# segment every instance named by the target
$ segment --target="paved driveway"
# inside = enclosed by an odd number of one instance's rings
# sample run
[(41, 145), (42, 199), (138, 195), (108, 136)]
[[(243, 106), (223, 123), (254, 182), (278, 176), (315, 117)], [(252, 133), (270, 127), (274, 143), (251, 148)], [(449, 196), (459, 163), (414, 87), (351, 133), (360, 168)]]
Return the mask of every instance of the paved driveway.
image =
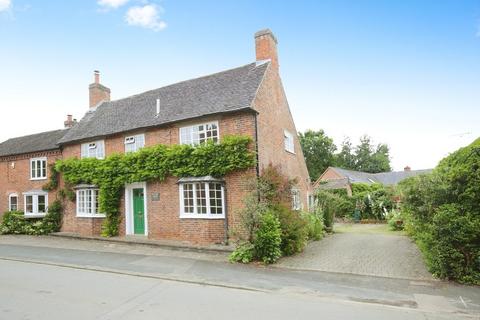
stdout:
[(425, 267), (421, 254), (415, 244), (405, 235), (388, 231), (387, 225), (362, 225), (337, 225), (337, 232), (324, 238), (320, 241), (310, 243), (304, 252), (293, 257), (284, 258), (279, 262), (278, 266), (291, 268), (366, 275), (421, 280), (431, 280), (432, 277)]

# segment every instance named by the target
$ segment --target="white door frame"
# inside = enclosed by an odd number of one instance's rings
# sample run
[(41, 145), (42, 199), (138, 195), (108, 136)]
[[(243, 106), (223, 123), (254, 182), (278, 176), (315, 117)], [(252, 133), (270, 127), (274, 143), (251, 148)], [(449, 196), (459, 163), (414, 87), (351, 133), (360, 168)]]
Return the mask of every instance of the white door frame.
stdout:
[(134, 220), (133, 213), (134, 215), (133, 206), (133, 189), (143, 189), (144, 195), (144, 215), (145, 235), (148, 236), (148, 221), (147, 198), (147, 187), (146, 182), (138, 182), (140, 183), (125, 184), (125, 196), (124, 194), (125, 201), (125, 211), (126, 231), (126, 235), (134, 235)]

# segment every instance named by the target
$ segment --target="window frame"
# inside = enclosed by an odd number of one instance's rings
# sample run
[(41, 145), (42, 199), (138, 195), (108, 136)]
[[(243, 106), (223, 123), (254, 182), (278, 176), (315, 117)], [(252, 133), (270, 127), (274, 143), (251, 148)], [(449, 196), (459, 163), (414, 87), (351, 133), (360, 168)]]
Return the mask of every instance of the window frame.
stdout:
[(302, 206), (301, 195), (300, 190), (297, 188), (293, 188), (291, 189), (292, 205), (292, 210), (298, 211), (302, 210)]
[[(105, 218), (106, 215), (103, 213), (98, 213), (96, 208), (99, 208), (98, 200), (99, 190), (97, 187), (81, 187), (76, 189), (76, 198), (75, 202), (76, 206), (76, 217), (85, 218)], [(90, 192), (90, 206), (91, 212), (82, 212), (79, 210), (80, 206), (81, 192)], [(86, 203), (83, 207), (87, 208)]]
[[(30, 180), (46, 180), (48, 176), (48, 171), (47, 173), (48, 168), (47, 157), (38, 157), (34, 158), (30, 158)], [(40, 166), (40, 172), (42, 176), (36, 176), (37, 170), (38, 170), (37, 166), (39, 162), (43, 165)], [(35, 171), (33, 169), (33, 163), (35, 163)], [(35, 176), (32, 174), (35, 172)], [(42, 175), (45, 173), (45, 176)]]
[[(220, 133), (219, 122), (217, 121), (210, 121), (208, 122), (198, 123), (186, 126), (183, 126), (179, 128), (179, 140), (180, 144), (184, 144), (194, 146), (200, 145), (205, 143), (210, 140), (213, 140), (213, 136), (212, 138), (207, 138), (207, 128), (206, 130), (207, 125), (215, 125), (217, 133), (216, 137), (216, 141), (213, 142), (215, 143), (219, 143), (220, 141)], [(200, 132), (205, 134), (205, 139), (202, 143), (199, 137), (198, 140), (198, 142), (194, 141), (193, 136), (193, 130), (191, 130), (190, 135), (190, 140), (188, 141), (184, 141), (183, 133), (182, 135), (182, 130), (185, 130), (189, 128), (199, 127), (203, 125), (204, 126), (204, 130), (202, 131), (198, 131), (198, 136), (200, 136)]]
[[(8, 207), (9, 211), (18, 211), (19, 207), (19, 198), (17, 193), (11, 193), (13, 194), (9, 194), (9, 198)], [(12, 210), (12, 198), (16, 198), (16, 209), (14, 210)]]
[[(23, 194), (24, 196), (24, 216), (27, 217), (43, 217), (47, 214), (48, 210), (48, 193), (46, 192), (42, 192), (38, 191), (40, 192), (28, 192)], [(39, 202), (38, 200), (40, 196), (43, 196), (45, 200), (44, 206), (45, 206), (44, 212), (39, 212)], [(27, 197), (32, 197), (32, 212), (27, 211)]]
[[(125, 153), (136, 152), (141, 149), (145, 147), (145, 134), (135, 134), (137, 135), (125, 136), (124, 141), (124, 151)], [(127, 150), (127, 146), (131, 146), (129, 145), (134, 145), (134, 150)], [(138, 144), (139, 138), (141, 138), (141, 140), (143, 143), (140, 147)], [(134, 141), (128, 142), (127, 142), (128, 139), (132, 139)]]
[[(80, 147), (81, 149), (81, 159), (88, 158), (95, 158), (101, 160), (105, 159), (105, 152), (106, 154), (105, 145), (105, 140), (95, 140), (97, 141), (92, 141), (84, 143), (82, 143)], [(103, 152), (102, 156), (98, 155), (99, 146), (100, 144)], [(92, 150), (95, 149), (95, 154), (94, 156), (90, 154), (90, 150)], [(87, 154), (83, 151), (86, 150)]]
[[(225, 191), (225, 187), (224, 183), (216, 181), (192, 181), (190, 182), (185, 182), (179, 183), (180, 216), (181, 219), (225, 219), (226, 209)], [(212, 213), (211, 207), (210, 188), (211, 183), (220, 185), (221, 197), (221, 202), (222, 214)], [(192, 197), (193, 205), (193, 213), (185, 212), (184, 193), (184, 189), (185, 185), (192, 185), (193, 199)], [(198, 213), (197, 184), (203, 184), (205, 192), (206, 213)]]
[(284, 150), (290, 153), (295, 154), (295, 147), (294, 138), (293, 134), (288, 131), (289, 130), (284, 129)]

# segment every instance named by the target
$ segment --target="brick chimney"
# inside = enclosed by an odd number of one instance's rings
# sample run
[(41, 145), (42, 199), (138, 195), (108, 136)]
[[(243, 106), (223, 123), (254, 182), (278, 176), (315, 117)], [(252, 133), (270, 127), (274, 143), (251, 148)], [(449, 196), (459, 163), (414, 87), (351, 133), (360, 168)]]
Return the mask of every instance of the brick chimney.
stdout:
[(73, 127), (73, 125), (77, 122), (75, 118), (74, 120), (72, 115), (67, 115), (67, 119), (64, 122), (64, 126), (65, 128), (69, 128)]
[(278, 58), (277, 51), (277, 40), (276, 38), (270, 29), (264, 29), (255, 33), (256, 60), (258, 61), (270, 59), (271, 60), (271, 64), (274, 70), (278, 72), (279, 68)]
[(100, 74), (98, 70), (94, 70), (94, 83), (90, 84), (89, 87), (89, 104), (90, 108), (97, 106), (99, 104), (104, 101), (110, 101), (110, 89), (100, 84)]
[(404, 171), (411, 171), (411, 167), (407, 165), (408, 166), (404, 167)]

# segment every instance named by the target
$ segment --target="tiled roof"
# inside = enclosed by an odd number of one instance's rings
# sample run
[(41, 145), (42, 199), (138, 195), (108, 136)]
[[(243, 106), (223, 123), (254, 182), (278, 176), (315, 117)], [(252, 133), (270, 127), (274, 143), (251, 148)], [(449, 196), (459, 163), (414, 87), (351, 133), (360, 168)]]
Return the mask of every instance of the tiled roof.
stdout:
[(17, 155), (21, 154), (52, 150), (60, 148), (57, 143), (61, 137), (63, 137), (68, 130), (62, 129), (64, 130), (56, 130), (20, 137), (10, 139), (0, 144), (0, 157), (5, 156)]
[(398, 171), (394, 172), (370, 173), (356, 171), (333, 167), (332, 169), (344, 177), (349, 179), (350, 183), (380, 183), (384, 185), (394, 185), (407, 178), (413, 176), (429, 173), (433, 170), (430, 169), (420, 170)]
[[(263, 78), (269, 62), (261, 63), (253, 63), (233, 69), (178, 83), (115, 101), (105, 102), (89, 111), (58, 143), (62, 144), (124, 132), (142, 128), (146, 128), (207, 115), (251, 109), (251, 105)], [(157, 99), (160, 99), (160, 112), (157, 117), (156, 113)]]

